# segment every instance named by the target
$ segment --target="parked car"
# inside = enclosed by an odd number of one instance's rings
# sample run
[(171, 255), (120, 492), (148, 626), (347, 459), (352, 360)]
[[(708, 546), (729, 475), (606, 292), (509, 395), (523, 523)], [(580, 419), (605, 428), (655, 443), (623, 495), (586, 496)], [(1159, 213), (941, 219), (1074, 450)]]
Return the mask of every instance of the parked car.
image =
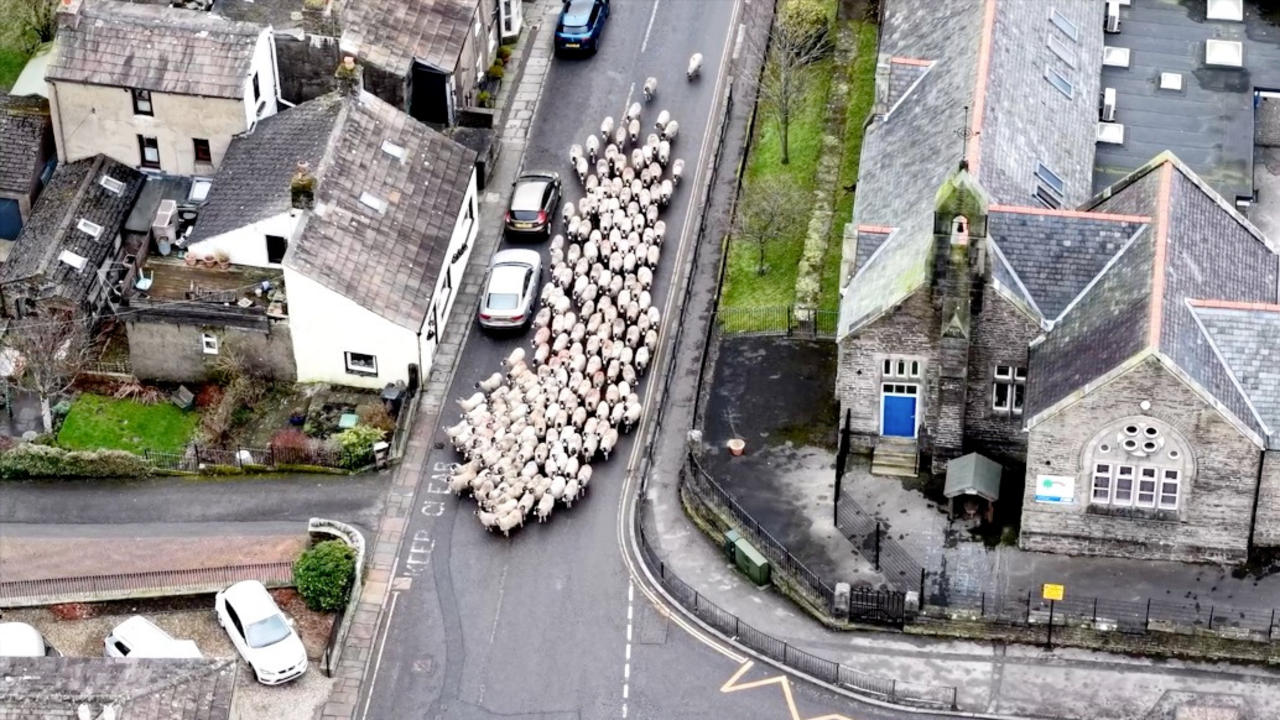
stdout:
[(104, 640), (104, 653), (105, 657), (164, 658), (168, 659), (199, 658), (203, 657), (193, 640), (176, 639), (143, 616), (135, 615), (117, 625)]
[(17, 622), (0, 622), (0, 657), (43, 657), (49, 655), (58, 655), (57, 651), (50, 646), (37, 629), (27, 623)]
[(582, 51), (594, 54), (598, 49), (600, 40), (610, 9), (609, 0), (565, 0), (557, 24), (554, 39), (554, 45), (557, 55), (570, 51)]
[(516, 180), (505, 222), (508, 235), (520, 236), (541, 235), (545, 239), (550, 237), (552, 231), (554, 212), (559, 203), (561, 192), (561, 182), (558, 174), (554, 172), (529, 172), (523, 174)]
[(478, 312), (478, 322), (483, 328), (490, 329), (526, 328), (532, 319), (541, 286), (541, 256), (533, 250), (521, 249), (501, 250), (493, 256), (486, 274)]
[(240, 581), (215, 595), (215, 611), (219, 622), (227, 633), (238, 651), (253, 669), (258, 682), (268, 685), (278, 685), (299, 677), (306, 671), (308, 663), (305, 647), (295, 631), (293, 620), (284, 615), (261, 582), (253, 580)]

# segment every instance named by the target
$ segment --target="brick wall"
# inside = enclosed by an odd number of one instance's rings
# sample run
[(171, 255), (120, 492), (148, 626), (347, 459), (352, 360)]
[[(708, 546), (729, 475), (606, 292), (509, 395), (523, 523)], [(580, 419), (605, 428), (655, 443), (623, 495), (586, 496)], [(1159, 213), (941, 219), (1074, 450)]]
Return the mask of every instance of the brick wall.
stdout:
[(998, 413), (992, 408), (994, 371), (995, 366), (1002, 365), (1025, 368), (1028, 364), (1028, 343), (1040, 333), (1039, 325), (988, 284), (981, 309), (974, 317), (965, 419), (965, 451), (981, 453), (999, 462), (1021, 464), (1026, 458), (1026, 435), (1022, 430), (1022, 417)]
[[(1148, 358), (1111, 382), (1078, 399), (1076, 403), (1036, 426), (1029, 433), (1020, 547), (1028, 550), (1089, 555), (1107, 555), (1183, 561), (1234, 562), (1245, 559), (1253, 498), (1261, 456), (1259, 449), (1212, 407), (1154, 358)], [(1194, 474), (1183, 478), (1179, 512), (1158, 518), (1153, 512), (1134, 512), (1132, 517), (1089, 512), (1090, 471), (1082, 465), (1085, 446), (1107, 425), (1132, 416), (1148, 416), (1168, 424), (1186, 439)], [(1076, 477), (1075, 505), (1040, 504), (1034, 501), (1034, 481), (1039, 473)], [(1149, 410), (1140, 410), (1143, 400), (1151, 403)]]
[(923, 360), (923, 375), (917, 410), (921, 425), (930, 428), (936, 423), (934, 412), (938, 390), (937, 347), (937, 317), (927, 289), (922, 288), (889, 313), (839, 344), (839, 351), (836, 390), (843, 419), (846, 410), (852, 411), (853, 447), (866, 451), (874, 447), (879, 436), (880, 391), (882, 379), (882, 361), (888, 354)]

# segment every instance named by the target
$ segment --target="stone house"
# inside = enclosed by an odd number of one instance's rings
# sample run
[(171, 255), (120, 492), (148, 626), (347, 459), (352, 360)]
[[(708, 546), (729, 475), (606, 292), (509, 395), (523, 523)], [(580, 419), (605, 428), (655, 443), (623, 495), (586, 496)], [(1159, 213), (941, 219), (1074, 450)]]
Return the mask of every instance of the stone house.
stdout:
[[(279, 113), (232, 143), (189, 238), (179, 243), (189, 258), (221, 255), (230, 267), (195, 280), (213, 303), (199, 303), (200, 317), (186, 317), (163, 302), (152, 312), (133, 314), (128, 325), (131, 358), (137, 371), (140, 358), (153, 358), (142, 375), (170, 379), (198, 379), (225, 340), (232, 339), (250, 354), (261, 372), (285, 379), (375, 388), (426, 377), (474, 242), (478, 212), (474, 153), (366, 92), (356, 91), (350, 95), (328, 94)], [(180, 294), (185, 286), (165, 279), (193, 272), (165, 266), (168, 261), (152, 258), (157, 284), (169, 284)]]
[(230, 720), (237, 714), (233, 710), (238, 666), (234, 659), (192, 659), (172, 660), (75, 657), (0, 658), (0, 677), (5, 678), (5, 691), (0, 696), (0, 717), (10, 720), (62, 718), (126, 718), (130, 720)]
[[(1091, 195), (1102, 41), (1093, 4), (955, 1), (925, 11), (917, 2), (887, 5), (875, 113), (866, 133), (854, 221), (846, 235), (836, 394), (852, 421), (856, 445), (873, 453), (873, 472), (915, 474), (921, 456), (935, 478), (959, 455), (977, 451), (1006, 465), (1006, 489), (1022, 494), (1021, 547), (1032, 550), (1212, 562), (1241, 562), (1252, 547), (1280, 544), (1280, 475), (1274, 458), (1280, 383), (1265, 357), (1280, 338), (1280, 256), (1275, 245), (1175, 154), (1164, 153)], [(957, 116), (956, 133), (938, 129), (938, 117)]]
[(365, 86), (370, 92), (421, 121), (440, 127), (457, 124), (460, 110), (477, 105), (480, 86), (502, 40), (519, 35), (522, 25), (520, 0), (363, 0), (345, 4), (340, 48), (343, 54), (353, 56), (363, 65)]
[(0, 95), (0, 240), (14, 240), (28, 217), (40, 190), (48, 181), (53, 170), (54, 150), (48, 104), (44, 98)]
[(132, 167), (181, 175), (212, 174), (219, 165), (231, 139), (277, 111), (278, 81), (271, 27), (232, 21), (208, 12), (109, 0), (70, 0), (59, 6), (60, 27), (45, 76), (59, 162), (72, 162), (101, 153)]

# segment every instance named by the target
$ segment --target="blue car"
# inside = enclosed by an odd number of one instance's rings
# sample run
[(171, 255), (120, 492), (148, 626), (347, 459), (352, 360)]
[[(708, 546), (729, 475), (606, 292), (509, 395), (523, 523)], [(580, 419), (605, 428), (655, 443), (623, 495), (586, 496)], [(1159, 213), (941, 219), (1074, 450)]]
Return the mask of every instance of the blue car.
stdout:
[(554, 39), (556, 54), (578, 51), (593, 53), (597, 50), (606, 20), (609, 14), (609, 0), (566, 0), (558, 20)]

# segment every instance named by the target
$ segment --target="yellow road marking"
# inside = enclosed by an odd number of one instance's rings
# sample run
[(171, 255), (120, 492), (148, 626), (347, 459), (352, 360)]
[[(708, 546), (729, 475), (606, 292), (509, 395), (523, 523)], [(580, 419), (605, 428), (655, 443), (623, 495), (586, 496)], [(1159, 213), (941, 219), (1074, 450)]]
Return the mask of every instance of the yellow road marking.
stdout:
[(780, 675), (744, 683), (737, 682), (754, 666), (754, 661), (746, 661), (738, 669), (720, 688), (721, 693), (729, 693), (758, 688), (770, 685), (776, 685), (780, 687), (790, 714), (790, 720), (853, 720), (847, 716), (840, 714), (828, 714), (806, 719), (801, 716), (794, 699), (789, 678), (785, 675)]

